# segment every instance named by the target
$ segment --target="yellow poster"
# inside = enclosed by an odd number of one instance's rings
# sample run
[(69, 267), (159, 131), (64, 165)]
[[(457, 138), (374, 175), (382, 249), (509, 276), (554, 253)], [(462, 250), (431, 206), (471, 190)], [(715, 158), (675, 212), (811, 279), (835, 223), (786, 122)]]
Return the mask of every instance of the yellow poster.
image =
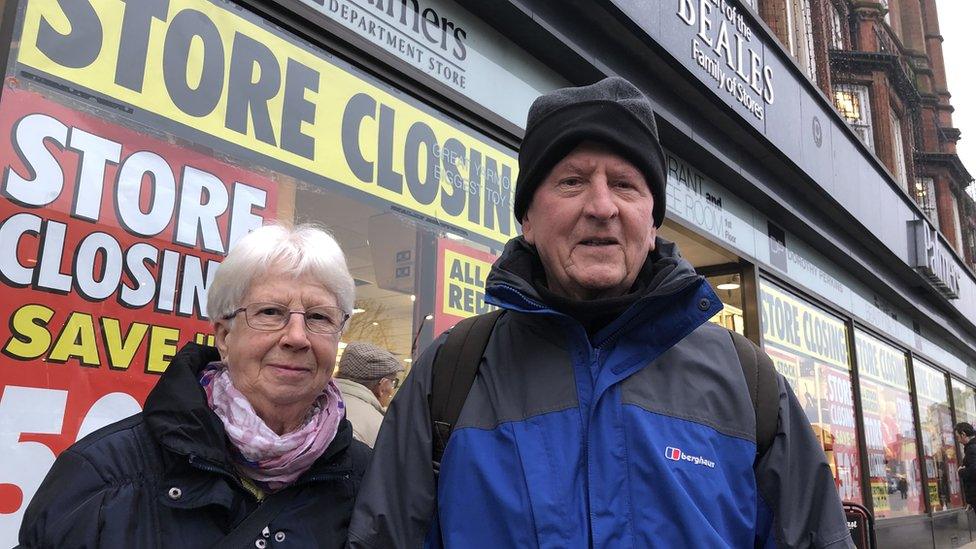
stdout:
[(761, 307), (763, 334), (766, 341), (788, 348), (825, 363), (835, 365), (847, 370), (850, 366), (846, 325), (834, 317), (806, 304), (802, 301), (764, 281), (761, 286)]
[(205, 133), (311, 175), (359, 190), (389, 202), (400, 212), (436, 225), (442, 223), (502, 243), (517, 233), (511, 204), (517, 164), (511, 152), (475, 137), (388, 88), (380, 88), (343, 67), (325, 53), (291, 39), (233, 5), (205, 0), (171, 0), (136, 10), (122, 0), (79, 0), (73, 3), (32, 0), (27, 3), (18, 60), (25, 68), (58, 78), (101, 96), (96, 98), (125, 111), (131, 106)]

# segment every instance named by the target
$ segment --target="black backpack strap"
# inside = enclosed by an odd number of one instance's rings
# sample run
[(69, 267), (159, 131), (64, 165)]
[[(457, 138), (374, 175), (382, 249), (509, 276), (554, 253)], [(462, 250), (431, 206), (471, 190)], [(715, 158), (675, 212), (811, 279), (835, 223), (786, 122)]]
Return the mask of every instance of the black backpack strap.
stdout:
[(778, 405), (779, 393), (774, 365), (768, 355), (756, 346), (753, 342), (734, 331), (729, 331), (745, 377), (753, 404), (756, 420), (757, 461), (770, 448), (778, 426)]
[(430, 407), (433, 441), (433, 464), (435, 475), (439, 473), (440, 462), (447, 444), (478, 371), (488, 340), (499, 317), (503, 312), (502, 308), (488, 313), (467, 318), (459, 322), (451, 331), (437, 353), (433, 362)]

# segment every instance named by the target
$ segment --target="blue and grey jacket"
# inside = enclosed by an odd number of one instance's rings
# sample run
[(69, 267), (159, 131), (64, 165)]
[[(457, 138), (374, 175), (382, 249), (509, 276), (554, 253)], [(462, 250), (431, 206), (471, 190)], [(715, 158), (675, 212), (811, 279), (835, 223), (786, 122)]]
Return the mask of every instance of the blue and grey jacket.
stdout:
[(646, 291), (628, 310), (590, 338), (577, 321), (542, 304), (524, 268), (532, 249), (516, 238), (493, 268), (486, 287), (489, 301), (510, 311), (499, 318), (476, 378), (443, 457), (439, 479), (434, 478), (429, 403), (432, 360), (444, 337), (435, 342), (418, 361), (387, 412), (349, 529), (351, 547), (389, 548), (442, 547), (702, 547), (853, 547), (829, 466), (799, 403), (783, 378), (779, 375), (779, 427), (770, 450), (756, 462), (754, 408), (728, 331), (706, 321), (722, 308), (717, 296), (671, 244), (658, 239)]

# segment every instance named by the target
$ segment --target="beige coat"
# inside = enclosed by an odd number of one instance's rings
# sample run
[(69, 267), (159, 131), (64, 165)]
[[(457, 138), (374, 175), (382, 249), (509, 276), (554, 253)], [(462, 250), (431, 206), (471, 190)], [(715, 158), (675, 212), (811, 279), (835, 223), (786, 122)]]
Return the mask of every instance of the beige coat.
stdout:
[(372, 448), (384, 417), (384, 410), (377, 398), (370, 389), (359, 383), (346, 379), (335, 378), (335, 381), (342, 394), (346, 412), (346, 416), (352, 425), (354, 438), (366, 444)]

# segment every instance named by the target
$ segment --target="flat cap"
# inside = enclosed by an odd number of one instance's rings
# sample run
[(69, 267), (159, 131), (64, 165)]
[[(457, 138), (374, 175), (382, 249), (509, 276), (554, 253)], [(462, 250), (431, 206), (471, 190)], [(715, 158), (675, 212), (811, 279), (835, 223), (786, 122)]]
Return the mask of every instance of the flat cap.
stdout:
[(377, 380), (391, 375), (403, 370), (403, 366), (397, 358), (387, 350), (372, 344), (363, 342), (351, 342), (344, 348), (339, 364), (339, 370), (336, 377), (360, 381), (368, 381)]

